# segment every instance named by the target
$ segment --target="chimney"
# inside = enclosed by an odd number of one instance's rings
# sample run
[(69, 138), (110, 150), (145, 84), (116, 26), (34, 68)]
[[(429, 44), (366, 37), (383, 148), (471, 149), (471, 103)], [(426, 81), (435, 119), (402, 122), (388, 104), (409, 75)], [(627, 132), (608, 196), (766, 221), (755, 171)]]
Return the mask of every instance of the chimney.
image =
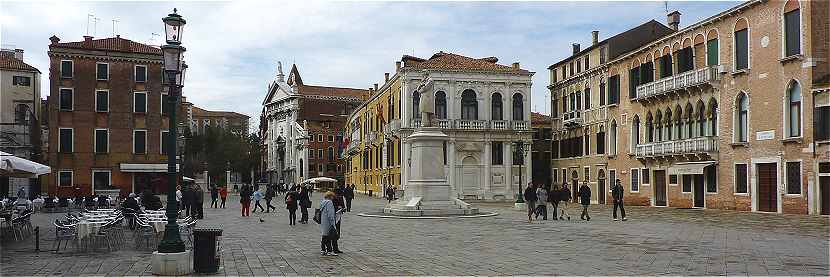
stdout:
[(592, 32), (592, 45), (597, 45), (599, 40), (598, 39), (599, 31), (595, 30), (593, 31)]
[(14, 49), (14, 58), (19, 60), (23, 60), (23, 56), (24, 50), (22, 49)]
[(396, 61), (395, 64), (395, 71), (396, 73), (400, 71), (401, 65), (401, 61)]
[(679, 29), (681, 12), (675, 10), (667, 15), (667, 22), (670, 28), (676, 31)]
[(369, 94), (371, 97), (374, 93), (374, 90), (371, 86), (369, 89)]
[(53, 36), (49, 38), (49, 39), (51, 43), (51, 45), (55, 45), (59, 43), (60, 42), (60, 38), (56, 37), (58, 36), (53, 35)]
[(520, 69), (520, 64), (519, 62), (515, 62), (513, 63), (512, 64), (512, 68), (517, 70)]
[(378, 83), (375, 83), (374, 86), (374, 90), (377, 91), (378, 89)]
[(92, 46), (92, 36), (84, 36), (84, 38), (83, 47), (87, 48), (91, 48)]
[(384, 75), (385, 83), (389, 81), (390, 73), (386, 72), (388, 73), (384, 73)]
[(574, 55), (580, 52), (580, 44), (578, 43), (573, 43), (572, 45), (573, 49), (573, 53)]

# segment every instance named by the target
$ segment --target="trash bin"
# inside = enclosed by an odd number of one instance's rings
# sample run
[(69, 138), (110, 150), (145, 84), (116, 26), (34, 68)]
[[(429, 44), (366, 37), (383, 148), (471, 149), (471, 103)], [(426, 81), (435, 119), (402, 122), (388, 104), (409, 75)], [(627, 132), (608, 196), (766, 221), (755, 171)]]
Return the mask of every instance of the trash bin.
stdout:
[(214, 273), (219, 270), (220, 256), (220, 243), (222, 232), (222, 228), (197, 228), (192, 231), (193, 237), (193, 250), (194, 254), (193, 263), (193, 268), (195, 272), (204, 273)]

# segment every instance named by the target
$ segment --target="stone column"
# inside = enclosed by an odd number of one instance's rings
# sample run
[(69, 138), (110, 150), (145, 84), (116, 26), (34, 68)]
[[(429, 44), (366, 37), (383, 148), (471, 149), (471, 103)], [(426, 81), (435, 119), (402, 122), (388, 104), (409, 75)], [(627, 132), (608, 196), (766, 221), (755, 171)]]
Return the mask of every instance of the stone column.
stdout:
[(487, 199), (491, 198), (493, 194), (492, 191), (492, 185), (491, 162), (492, 164), (491, 157), (492, 159), (491, 150), (491, 142), (488, 138), (484, 145), (484, 154), (482, 158), (482, 162), (484, 165), (484, 198)]
[(400, 143), (401, 148), (401, 179), (400, 177), (401, 183), (401, 189), (406, 190), (410, 175), (409, 172), (409, 168), (411, 167), (410, 160), (410, 150), (411, 146), (408, 142), (404, 142), (403, 138)]
[(449, 169), (447, 173), (448, 181), (450, 185), (450, 189), (451, 195), (454, 195), (456, 197), (463, 192), (459, 185), (457, 178), (457, 174), (459, 170), (456, 165), (456, 160), (455, 139), (451, 139), (447, 141), (447, 157)]
[(508, 141), (503, 142), (503, 153), (504, 157), (503, 161), (503, 165), (506, 170), (505, 171), (506, 187), (507, 185), (506, 191), (510, 193), (508, 199), (514, 199), (516, 193), (515, 189), (516, 189), (514, 180), (513, 179), (513, 171), (512, 160), (513, 156), (512, 143)]

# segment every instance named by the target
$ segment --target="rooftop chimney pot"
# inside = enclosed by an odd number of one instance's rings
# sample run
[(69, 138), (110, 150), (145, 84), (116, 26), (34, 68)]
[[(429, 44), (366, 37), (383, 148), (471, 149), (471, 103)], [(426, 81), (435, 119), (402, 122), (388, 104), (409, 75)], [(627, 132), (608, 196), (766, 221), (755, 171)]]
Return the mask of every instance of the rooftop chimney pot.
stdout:
[(401, 61), (396, 61), (395, 64), (395, 71), (396, 73), (400, 71), (401, 65)]
[(514, 69), (518, 69), (516, 70), (520, 69), (520, 64), (519, 62), (516, 62), (512, 63), (513, 70)]
[(675, 10), (676, 11), (673, 11), (667, 15), (667, 22), (670, 28), (676, 31), (679, 29), (681, 14), (680, 12)]
[(23, 56), (24, 50), (22, 49), (14, 49), (14, 57), (19, 60), (23, 60)]
[(49, 38), (50, 41), (52, 45), (54, 45), (60, 42), (60, 38), (56, 37), (58, 36), (53, 35), (53, 36)]
[(385, 74), (384, 72), (384, 77), (385, 83), (389, 81), (389, 79), (390, 73), (386, 72)]
[(372, 86), (374, 86), (374, 90), (377, 91), (378, 89), (378, 83), (376, 83)]
[(91, 36), (84, 36), (84, 40), (83, 45), (84, 47), (88, 48), (92, 47), (92, 41), (93, 37)]
[(599, 40), (598, 39), (599, 32), (598, 30), (594, 30), (593, 32), (592, 30), (592, 45), (597, 45)]
[(573, 49), (573, 53), (574, 55), (580, 52), (580, 44), (578, 43), (573, 43), (572, 45)]

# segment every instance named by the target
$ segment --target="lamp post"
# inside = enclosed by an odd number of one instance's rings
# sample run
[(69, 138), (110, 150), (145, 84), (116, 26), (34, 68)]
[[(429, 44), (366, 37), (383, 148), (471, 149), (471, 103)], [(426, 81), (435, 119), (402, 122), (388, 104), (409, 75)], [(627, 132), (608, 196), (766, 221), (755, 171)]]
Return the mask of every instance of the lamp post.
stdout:
[[(523, 176), (522, 178), (523, 170), (523, 166), (525, 162), (525, 155), (527, 151), (525, 144), (522, 140), (517, 140), (513, 142), (514, 146), (514, 153), (518, 154), (522, 162), (519, 165), (519, 181), (517, 187), (516, 203), (524, 203), (522, 191)], [(514, 158), (518, 156), (514, 155)], [(514, 161), (515, 164), (515, 158)]]
[(164, 239), (158, 244), (158, 253), (178, 253), (185, 252), (185, 246), (180, 237), (179, 227), (176, 221), (178, 213), (176, 201), (176, 186), (178, 178), (177, 165), (177, 133), (176, 114), (186, 66), (181, 59), (185, 50), (181, 43), (182, 28), (187, 23), (174, 9), (173, 13), (162, 19), (165, 26), (166, 43), (162, 48), (164, 59), (164, 72), (169, 91), (166, 103), (169, 109), (169, 131), (167, 141), (169, 146), (167, 150), (168, 164), (168, 185), (166, 214), (168, 221), (165, 227)]

